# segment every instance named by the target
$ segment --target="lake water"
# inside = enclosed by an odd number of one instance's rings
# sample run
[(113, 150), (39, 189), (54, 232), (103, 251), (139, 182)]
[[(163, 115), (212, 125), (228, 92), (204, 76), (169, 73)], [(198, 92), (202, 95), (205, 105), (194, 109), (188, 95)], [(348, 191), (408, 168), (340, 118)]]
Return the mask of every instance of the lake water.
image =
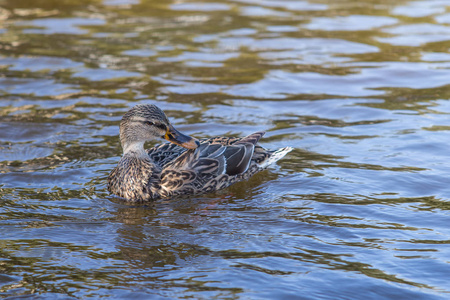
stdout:
[[(448, 0), (393, 1), (389, 0), (227, 0), (199, 1), (119, 0), (0, 0), (0, 297), (12, 299), (186, 299), (450, 299), (450, 150), (450, 8)], [(146, 205), (126, 205), (108, 197), (105, 178), (121, 157), (118, 128), (122, 114), (138, 103), (152, 103), (162, 107), (179, 130), (198, 138), (220, 135), (241, 136), (260, 130), (268, 131), (260, 144), (271, 149), (292, 145), (295, 149), (275, 166), (220, 193), (185, 199), (174, 199)]]

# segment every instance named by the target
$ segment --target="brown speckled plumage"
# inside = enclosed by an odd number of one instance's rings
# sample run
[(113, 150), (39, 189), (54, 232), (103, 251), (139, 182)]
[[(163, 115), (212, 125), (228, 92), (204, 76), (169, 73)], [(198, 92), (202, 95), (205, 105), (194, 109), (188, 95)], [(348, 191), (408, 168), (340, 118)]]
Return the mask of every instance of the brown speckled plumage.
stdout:
[[(269, 151), (256, 144), (265, 132), (257, 132), (243, 138), (215, 137), (198, 141), (180, 134), (187, 142), (179, 143), (180, 139), (173, 141), (185, 146), (187, 145), (192, 149), (187, 149), (172, 143), (163, 144), (144, 151), (143, 146), (144, 141), (151, 139), (150, 134), (155, 138), (165, 135), (162, 130), (157, 130), (145, 122), (155, 125), (160, 129), (164, 128), (168, 129), (170, 125), (165, 114), (154, 105), (138, 105), (129, 111), (121, 121), (121, 140), (124, 151), (124, 155), (108, 177), (108, 191), (131, 202), (139, 202), (152, 201), (163, 198), (169, 198), (182, 195), (194, 195), (211, 192), (227, 187), (233, 183), (247, 179), (270, 164), (280, 159), (292, 149), (288, 147), (273, 151)], [(150, 130), (152, 134), (144, 133), (146, 129)], [(134, 126), (134, 130), (127, 128)], [(134, 139), (133, 144), (129, 139)]]

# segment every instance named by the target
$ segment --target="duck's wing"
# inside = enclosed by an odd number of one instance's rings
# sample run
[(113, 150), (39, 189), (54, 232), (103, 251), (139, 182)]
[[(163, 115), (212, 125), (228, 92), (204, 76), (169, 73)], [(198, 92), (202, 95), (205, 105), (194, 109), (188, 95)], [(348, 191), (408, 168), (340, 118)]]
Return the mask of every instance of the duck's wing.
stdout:
[(161, 174), (161, 187), (169, 193), (180, 193), (178, 194), (196, 192), (210, 182), (216, 178), (218, 181), (217, 186), (222, 185), (223, 181), (234, 177), (247, 171), (253, 159), (255, 152), (255, 145), (264, 133), (256, 133), (240, 139), (224, 138), (215, 138), (203, 140), (198, 148), (194, 150), (187, 150), (165, 166)]
[(266, 161), (271, 155), (273, 151), (270, 151), (257, 144), (260, 139), (264, 136), (265, 132), (261, 131), (260, 132), (256, 132), (247, 136), (242, 138), (226, 137), (215, 137), (208, 139), (203, 140), (212, 144), (231, 145), (236, 145), (249, 143), (254, 145), (254, 149), (253, 154), (251, 158), (251, 161), (259, 165)]
[(151, 160), (162, 168), (167, 164), (171, 162), (185, 152), (186, 152), (187, 149), (172, 143), (166, 143), (164, 144), (155, 146), (155, 147), (146, 150)]
[(230, 138), (218, 137), (202, 140), (200, 145), (197, 149), (186, 151), (164, 167), (168, 169), (189, 170), (196, 170), (202, 173), (209, 173), (215, 175), (225, 174), (230, 175), (236, 175), (244, 172), (247, 170), (255, 152), (255, 147), (263, 148), (255, 145), (264, 134), (264, 132), (258, 132), (242, 138)]

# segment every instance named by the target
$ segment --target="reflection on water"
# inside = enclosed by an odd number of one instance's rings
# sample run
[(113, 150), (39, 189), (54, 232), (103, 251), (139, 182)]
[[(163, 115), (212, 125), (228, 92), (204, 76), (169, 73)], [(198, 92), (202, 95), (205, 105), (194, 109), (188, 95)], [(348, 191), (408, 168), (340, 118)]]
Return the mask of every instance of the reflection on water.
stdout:
[[(0, 296), (10, 297), (34, 295), (36, 299), (97, 298), (112, 295), (118, 298), (273, 299), (299, 298), (304, 299), (447, 299), (450, 291), (448, 280), (449, 232), (448, 143), (450, 130), (450, 53), (450, 15), (447, 0), (391, 1), (325, 1), (225, 0), (192, 2), (139, 0), (73, 0), (59, 1), (3, 0), (0, 4), (0, 198)], [(110, 200), (104, 180), (122, 154), (118, 139), (118, 123), (124, 112), (137, 103), (152, 103), (162, 107), (180, 130), (196, 137), (244, 135), (261, 129), (268, 132), (261, 144), (271, 149), (290, 145), (296, 149), (273, 168), (217, 194), (134, 206)]]

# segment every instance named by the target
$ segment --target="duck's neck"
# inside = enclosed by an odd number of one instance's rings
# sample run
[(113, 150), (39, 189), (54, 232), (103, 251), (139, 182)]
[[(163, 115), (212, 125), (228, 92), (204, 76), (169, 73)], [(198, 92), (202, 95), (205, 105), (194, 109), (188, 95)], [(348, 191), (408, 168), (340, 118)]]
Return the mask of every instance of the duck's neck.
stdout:
[(144, 141), (137, 141), (135, 142), (125, 142), (122, 144), (123, 150), (123, 155), (126, 156), (124, 155), (132, 156), (138, 158), (144, 158), (142, 159), (148, 158), (148, 155), (144, 149)]

